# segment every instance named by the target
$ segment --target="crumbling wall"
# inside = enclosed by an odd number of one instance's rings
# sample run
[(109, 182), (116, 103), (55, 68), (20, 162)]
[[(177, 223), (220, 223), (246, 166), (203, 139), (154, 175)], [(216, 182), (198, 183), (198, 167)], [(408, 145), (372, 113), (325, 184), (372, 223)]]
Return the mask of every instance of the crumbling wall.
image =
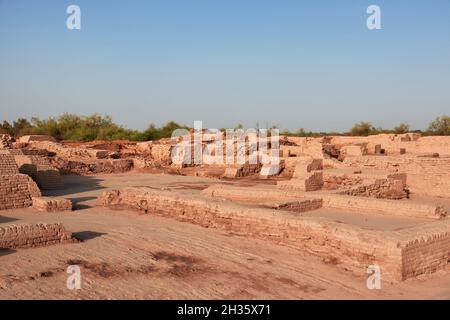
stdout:
[(394, 157), (390, 156), (363, 156), (361, 157), (349, 157), (344, 160), (344, 164), (355, 167), (361, 167), (381, 169), (392, 170), (396, 170), (407, 173), (407, 185), (412, 193), (450, 198), (450, 158), (429, 158), (409, 156)]
[(65, 230), (65, 229), (61, 223), (47, 224), (40, 223), (38, 224), (25, 224), (0, 226), (0, 248), (27, 248), (51, 245), (55, 244), (76, 242), (76, 239), (72, 237), (72, 233)]
[(36, 141), (45, 141), (56, 142), (56, 141), (52, 136), (46, 135), (27, 135), (20, 137), (18, 140), (19, 143), (28, 143)]
[(323, 159), (314, 159), (307, 157), (302, 157), (300, 161), (296, 165), (292, 178), (288, 181), (277, 181), (277, 187), (281, 189), (288, 190), (313, 191), (321, 189), (323, 186)]
[(267, 188), (250, 188), (222, 185), (213, 185), (201, 191), (203, 195), (214, 198), (222, 198), (236, 201), (247, 202), (253, 202), (257, 201), (262, 202), (273, 200), (281, 200), (314, 198), (323, 199), (323, 207), (353, 211), (359, 212), (362, 216), (365, 212), (384, 214), (392, 216), (398, 216), (439, 219), (448, 215), (443, 206), (438, 205), (414, 202), (409, 200), (399, 200), (377, 199), (370, 198), (326, 193), (299, 193), (298, 191)]
[(15, 174), (19, 173), (19, 171), (15, 161), (14, 157), (8, 153), (7, 154), (7, 150), (5, 153), (0, 153), (0, 175), (4, 175)]
[(14, 140), (10, 135), (6, 134), (0, 134), (0, 149), (8, 149), (12, 148)]
[(0, 210), (16, 208), (23, 208), (28, 207), (32, 205), (32, 196), (41, 196), (40, 190), (35, 183), (29, 176), (22, 174), (14, 174), (12, 175), (0, 175)]
[(106, 173), (121, 173), (129, 171), (133, 169), (133, 160), (127, 159), (117, 159), (111, 160), (107, 159), (99, 160), (73, 160), (57, 157), (51, 158), (52, 167), (56, 168), (63, 174), (69, 174), (84, 175)]
[[(438, 238), (446, 239), (450, 238), (450, 221), (444, 220), (437, 232), (427, 229), (422, 233), (413, 232), (403, 233), (401, 231), (389, 232), (369, 230), (350, 225), (340, 224), (323, 218), (311, 217), (300, 217), (281, 211), (241, 206), (229, 203), (211, 201), (198, 197), (189, 197), (172, 193), (168, 191), (158, 191), (148, 188), (127, 188), (123, 190), (113, 190), (105, 191), (100, 199), (102, 205), (112, 207), (126, 207), (183, 221), (228, 231), (239, 235), (253, 237), (271, 241), (306, 251), (319, 256), (327, 261), (331, 261), (337, 265), (360, 274), (366, 273), (367, 267), (374, 264), (380, 265), (384, 279), (391, 279), (402, 280), (414, 275), (431, 272), (438, 266), (440, 268), (448, 263), (450, 247), (446, 246), (440, 249), (439, 263), (428, 263), (437, 257), (427, 249), (428, 241)], [(414, 242), (421, 251), (421, 255), (415, 255), (422, 263), (407, 265), (411, 255), (409, 247)], [(426, 241), (421, 241), (425, 237)]]

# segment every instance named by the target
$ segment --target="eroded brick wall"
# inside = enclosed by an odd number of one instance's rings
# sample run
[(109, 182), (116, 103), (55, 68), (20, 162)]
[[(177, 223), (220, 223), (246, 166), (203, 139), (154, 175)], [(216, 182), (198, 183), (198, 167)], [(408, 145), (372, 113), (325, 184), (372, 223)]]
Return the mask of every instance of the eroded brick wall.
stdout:
[(51, 245), (62, 243), (70, 243), (76, 241), (70, 232), (66, 231), (61, 223), (47, 224), (40, 223), (38, 224), (33, 224), (11, 225), (0, 227), (0, 248), (27, 248)]
[(361, 157), (349, 157), (344, 160), (344, 164), (355, 167), (398, 170), (407, 173), (407, 185), (412, 193), (450, 198), (450, 157), (446, 158), (425, 158), (409, 156), (394, 157), (386, 156), (363, 156)]
[(16, 174), (19, 173), (14, 157), (10, 155), (8, 151), (4, 151), (0, 153), (0, 175)]
[[(126, 207), (183, 221), (228, 231), (238, 235), (254, 237), (301, 249), (321, 257), (326, 261), (360, 274), (366, 273), (367, 267), (373, 264), (380, 265), (384, 279), (402, 280), (411, 276), (435, 271), (437, 266), (441, 267), (447, 264), (450, 251), (449, 247), (441, 245), (439, 258), (425, 247), (436, 239), (447, 239), (450, 235), (450, 222), (446, 219), (422, 230), (418, 229), (413, 232), (390, 232), (369, 230), (350, 225), (340, 224), (320, 217), (300, 217), (286, 212), (259, 208), (251, 208), (226, 202), (209, 201), (200, 197), (188, 197), (167, 191), (159, 191), (148, 188), (127, 188), (123, 190), (112, 190), (104, 192), (100, 200), (104, 206), (119, 207)], [(411, 255), (411, 244), (415, 244), (417, 253), (414, 257), (416, 264), (407, 265)]]
[(29, 176), (22, 174), (15, 174), (11, 175), (0, 175), (0, 210), (18, 208), (23, 208), (28, 207), (32, 205), (32, 197), (37, 196), (41, 196), (39, 189), (34, 181)]

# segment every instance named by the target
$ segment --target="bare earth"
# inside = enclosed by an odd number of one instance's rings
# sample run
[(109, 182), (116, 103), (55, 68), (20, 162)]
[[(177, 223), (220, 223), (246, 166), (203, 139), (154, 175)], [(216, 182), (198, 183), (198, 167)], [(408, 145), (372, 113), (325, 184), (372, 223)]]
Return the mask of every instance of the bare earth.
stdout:
[[(47, 191), (46, 195), (60, 196), (72, 200), (76, 210), (72, 212), (56, 213), (41, 213), (32, 208), (2, 211), (0, 225), (25, 222), (62, 222), (66, 228), (85, 241), (75, 244), (58, 245), (32, 249), (0, 250), (2, 258), (0, 268), (0, 299), (394, 299), (450, 299), (450, 267), (430, 275), (426, 275), (393, 284), (383, 282), (381, 290), (370, 290), (366, 288), (366, 278), (343, 270), (318, 258), (287, 247), (276, 245), (267, 241), (235, 236), (221, 231), (127, 210), (115, 211), (94, 205), (97, 197), (107, 188), (122, 188), (128, 186), (148, 186), (177, 188), (186, 193), (195, 193), (218, 180), (204, 178), (136, 173), (90, 176), (65, 176), (65, 189), (52, 192)], [(398, 218), (387, 219), (369, 215), (362, 219), (360, 215), (322, 210), (306, 213), (320, 215), (333, 219), (361, 225), (369, 224), (375, 228), (397, 228), (421, 221)], [(66, 288), (66, 267), (71, 264), (81, 265), (82, 290), (70, 290)]]

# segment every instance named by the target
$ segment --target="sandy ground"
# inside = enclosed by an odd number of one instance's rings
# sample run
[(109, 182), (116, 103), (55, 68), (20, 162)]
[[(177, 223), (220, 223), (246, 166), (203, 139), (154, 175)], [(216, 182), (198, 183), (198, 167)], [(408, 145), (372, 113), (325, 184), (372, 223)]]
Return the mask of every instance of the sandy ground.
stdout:
[[(398, 283), (383, 283), (381, 290), (369, 290), (366, 286), (366, 277), (354, 275), (324, 262), (318, 258), (287, 247), (280, 246), (264, 241), (230, 235), (223, 232), (165, 218), (139, 214), (131, 211), (115, 211), (95, 206), (95, 199), (103, 190), (128, 186), (167, 186), (179, 188), (181, 192), (194, 193), (217, 181), (205, 178), (143, 174), (126, 174), (89, 177), (65, 177), (66, 187), (62, 190), (47, 193), (73, 199), (76, 210), (69, 213), (40, 213), (31, 208), (1, 211), (0, 224), (31, 222), (61, 222), (84, 241), (79, 243), (21, 250), (0, 250), (0, 299), (229, 299), (450, 299), (450, 268), (428, 275)], [(82, 281), (80, 290), (69, 290), (66, 286), (67, 275), (66, 268), (71, 264), (80, 265)], [(365, 223), (377, 228), (391, 222), (376, 216), (361, 218), (353, 213), (346, 217), (352, 221), (371, 221)], [(342, 218), (347, 213), (323, 211), (319, 213), (332, 219)], [(398, 220), (396, 226), (406, 226), (420, 221)]]

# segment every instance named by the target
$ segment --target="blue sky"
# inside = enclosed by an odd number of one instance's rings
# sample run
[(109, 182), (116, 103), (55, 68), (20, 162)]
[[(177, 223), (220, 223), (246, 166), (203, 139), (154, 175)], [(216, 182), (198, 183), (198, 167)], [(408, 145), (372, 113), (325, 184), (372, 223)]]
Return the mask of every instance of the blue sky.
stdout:
[[(420, 130), (437, 116), (450, 112), (450, 0), (418, 1), (372, 1), (201, 0), (102, 1), (98, 0), (44, 1), (0, 0), (0, 119), (12, 120), (18, 117), (41, 117), (56, 116), (64, 112), (83, 114), (98, 113), (111, 115), (116, 122), (130, 128), (143, 129), (150, 123), (160, 124), (173, 120), (192, 126), (194, 120), (202, 120), (205, 127), (234, 127), (238, 122), (250, 127), (276, 124), (283, 128), (331, 131), (349, 129), (356, 121), (367, 120), (378, 126), (391, 127), (404, 120)], [(80, 5), (82, 30), (69, 31), (66, 27), (66, 7), (71, 4)], [(381, 7), (382, 31), (366, 29), (367, 7), (374, 3)]]

